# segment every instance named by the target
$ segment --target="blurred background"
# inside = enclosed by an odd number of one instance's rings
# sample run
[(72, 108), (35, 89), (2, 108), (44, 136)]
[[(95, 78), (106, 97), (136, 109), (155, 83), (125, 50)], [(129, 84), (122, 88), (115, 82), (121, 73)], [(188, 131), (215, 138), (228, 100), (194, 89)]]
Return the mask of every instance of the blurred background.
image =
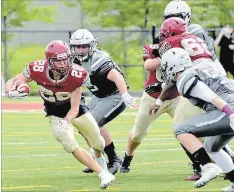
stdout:
[[(1, 0), (1, 7), (2, 12), (1, 19), (1, 40), (2, 44), (1, 59), (2, 80), (4, 81), (21, 72), (30, 61), (44, 59), (44, 51), (47, 44), (52, 40), (59, 39), (68, 42), (70, 36), (77, 28), (88, 28), (99, 40), (98, 47), (108, 52), (116, 63), (120, 66), (123, 71), (131, 91), (140, 92), (143, 90), (143, 86), (147, 73), (144, 71), (142, 57), (142, 48), (144, 44), (153, 44), (153, 39), (157, 36), (162, 20), (163, 12), (165, 7), (170, 0)], [(234, 26), (234, 5), (233, 0), (186, 0), (192, 10), (192, 18), (191, 23), (197, 23), (203, 26), (208, 33), (215, 39), (223, 27), (227, 25)], [(36, 84), (30, 84), (31, 88), (31, 95), (37, 95)], [(219, 47), (217, 47), (217, 53), (219, 56)]]

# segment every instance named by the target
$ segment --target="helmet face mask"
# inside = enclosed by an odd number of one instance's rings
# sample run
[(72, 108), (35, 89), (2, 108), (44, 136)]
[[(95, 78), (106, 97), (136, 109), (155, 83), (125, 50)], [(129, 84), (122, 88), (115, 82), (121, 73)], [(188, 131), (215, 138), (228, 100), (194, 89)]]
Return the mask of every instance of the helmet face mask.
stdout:
[(51, 71), (57, 73), (61, 75), (65, 75), (70, 71), (71, 67), (72, 60), (72, 56), (70, 56), (63, 59), (51, 58), (48, 60), (50, 68)]
[(72, 63), (72, 56), (71, 51), (67, 43), (64, 42), (59, 40), (55, 40), (57, 41), (51, 41), (47, 46), (45, 52), (46, 59), (48, 63), (48, 66), (49, 70), (60, 75), (64, 75), (68, 74), (69, 70), (71, 69)]
[[(74, 59), (75, 58), (79, 60), (80, 62), (87, 61), (96, 49), (97, 42), (97, 38), (94, 38), (93, 34), (88, 30), (86, 29), (79, 29), (73, 33), (69, 41), (69, 42)], [(89, 49), (86, 51), (84, 51), (85, 46), (86, 47)], [(79, 51), (82, 47), (83, 51)]]

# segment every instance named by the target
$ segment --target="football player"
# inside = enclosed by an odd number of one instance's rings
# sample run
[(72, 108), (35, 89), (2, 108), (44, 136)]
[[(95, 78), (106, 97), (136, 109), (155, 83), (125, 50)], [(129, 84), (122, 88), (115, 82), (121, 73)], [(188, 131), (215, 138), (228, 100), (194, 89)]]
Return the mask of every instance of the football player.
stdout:
[[(164, 20), (169, 18), (172, 17), (178, 17), (183, 19), (188, 27), (188, 32), (197, 36), (204, 40), (206, 44), (208, 47), (208, 49), (212, 55), (212, 59), (214, 62), (213, 64), (215, 67), (221, 74), (226, 75), (226, 73), (223, 67), (218, 60), (216, 55), (215, 46), (213, 38), (209, 36), (201, 26), (197, 24), (192, 24), (190, 23), (192, 14), (191, 13), (191, 9), (187, 3), (185, 1), (181, 0), (174, 0), (170, 2), (169, 2), (164, 11), (164, 17), (163, 15)], [(189, 101), (186, 98), (182, 97), (179, 102), (177, 108), (175, 112), (175, 117), (173, 118), (173, 122), (174, 124), (179, 123), (197, 114), (203, 113), (203, 110), (196, 108), (198, 107), (193, 107)], [(187, 180), (196, 180), (200, 178), (200, 174), (201, 170), (200, 167), (199, 162), (196, 162), (188, 151), (184, 148), (189, 158), (191, 159), (194, 171), (193, 175), (187, 178), (184, 179)], [(190, 112), (185, 114), (183, 109), (186, 108), (191, 108), (192, 106), (192, 109), (188, 111)], [(228, 146), (227, 146), (223, 149), (230, 151)], [(233, 158), (234, 161), (234, 156)], [(231, 155), (232, 156), (232, 152)]]
[[(148, 79), (145, 83), (145, 90), (142, 96), (140, 103), (138, 112), (132, 129), (129, 134), (128, 140), (128, 144), (124, 159), (119, 172), (128, 173), (130, 170), (130, 165), (133, 158), (134, 152), (148, 132), (149, 132), (151, 123), (159, 116), (164, 113), (168, 113), (170, 116), (174, 117), (174, 122), (178, 123), (192, 116), (203, 111), (198, 108), (196, 108), (185, 115), (180, 115), (180, 109), (183, 109), (185, 105), (192, 105), (185, 99), (179, 97), (175, 99), (175, 96), (179, 95), (173, 90), (168, 92), (171, 100), (167, 100), (167, 102), (163, 104), (163, 107), (160, 107), (156, 114), (150, 117), (146, 109), (151, 105), (155, 103), (153, 98), (158, 98), (160, 91), (161, 83), (157, 80), (161, 78), (159, 73), (155, 78), (155, 70), (159, 67), (160, 63), (160, 56), (158, 53), (158, 45), (146, 45), (143, 50), (143, 60), (145, 61), (144, 66), (146, 70), (150, 71)], [(190, 24), (191, 14), (191, 10), (187, 3), (183, 1), (179, 0), (176, 0), (169, 2), (165, 9), (163, 19), (166, 19), (172, 17), (178, 17), (184, 19), (188, 27), (189, 32), (203, 38), (209, 46), (209, 49), (212, 53), (212, 59), (216, 61), (217, 68), (225, 74), (225, 71), (222, 66), (217, 59), (215, 52), (214, 44), (214, 40), (206, 34), (204, 30), (200, 25), (196, 24)], [(199, 162), (196, 162), (186, 149), (182, 146), (185, 151), (193, 163), (194, 174), (184, 180), (196, 180), (200, 178), (200, 171), (201, 171)], [(175, 108), (179, 102), (181, 107), (177, 107), (175, 114)], [(159, 99), (157, 102), (161, 103)]]
[[(231, 182), (230, 186), (226, 187), (221, 191), (226, 192), (234, 192), (234, 166), (232, 160), (229, 155), (222, 150), (222, 147), (230, 141), (234, 136), (234, 81), (221, 74), (214, 69), (212, 61), (204, 60), (194, 65), (191, 59), (191, 54), (183, 49), (178, 47), (176, 48), (171, 48), (162, 55), (161, 65), (160, 70), (164, 81), (168, 84), (175, 84), (180, 94), (189, 99), (190, 102), (194, 105), (202, 108), (205, 112), (174, 126), (174, 133), (179, 142), (183, 144), (189, 151), (202, 165), (202, 177), (193, 185), (196, 187), (201, 187), (207, 184), (211, 179), (215, 177), (215, 164), (213, 164), (206, 151), (212, 154), (212, 156), (226, 174)], [(206, 137), (204, 144), (198, 139), (198, 137)], [(192, 50), (196, 51), (197, 49)]]
[[(28, 95), (25, 93), (21, 93), (14, 88), (17, 87), (17, 82), (27, 82), (34, 81), (38, 84), (40, 95), (44, 102), (46, 114), (49, 118), (53, 134), (57, 141), (61, 143), (63, 147), (67, 152), (72, 154), (78, 161), (97, 172), (101, 180), (101, 188), (104, 189), (116, 178), (112, 174), (107, 171), (107, 167), (105, 159), (102, 154), (102, 151), (104, 147), (104, 140), (100, 134), (99, 128), (96, 122), (92, 116), (88, 111), (87, 106), (81, 100), (81, 86), (85, 83), (88, 78), (88, 73), (84, 68), (72, 63), (72, 56), (71, 51), (67, 43), (59, 40), (49, 42), (45, 50), (45, 60), (39, 60), (31, 62), (24, 70), (24, 71), (6, 82), (5, 87), (9, 98), (22, 98)], [(81, 147), (80, 147), (75, 139), (73, 126), (75, 126), (83, 136), (87, 138), (95, 150), (95, 154), (97, 162)]]
[(158, 52), (158, 45), (145, 45), (143, 49), (143, 53), (144, 67), (149, 72), (148, 78), (144, 85), (145, 89), (141, 98), (138, 110), (133, 127), (130, 131), (128, 138), (128, 143), (123, 162), (121, 165), (120, 170), (121, 173), (128, 173), (130, 170), (130, 165), (133, 158), (134, 152), (141, 143), (148, 133), (151, 127), (151, 124), (160, 116), (165, 113), (172, 117), (174, 116), (174, 112), (176, 108), (177, 103), (179, 102), (179, 98), (177, 93), (171, 95), (171, 100), (168, 98), (163, 104), (160, 108), (155, 115), (151, 116), (148, 112), (148, 108), (155, 103), (155, 99), (157, 99), (160, 94), (162, 90), (162, 84), (160, 80), (156, 76), (156, 69), (160, 67), (160, 60)]
[[(212, 66), (215, 71), (221, 75), (222, 75), (215, 66), (210, 53), (204, 41), (200, 38), (196, 36), (187, 33), (187, 27), (184, 20), (176, 17), (172, 17), (164, 21), (160, 30), (160, 36), (161, 42), (159, 46), (159, 53), (162, 55), (168, 50), (174, 47), (179, 47), (184, 49), (188, 51), (193, 62), (193, 66), (202, 65), (208, 63)], [(217, 166), (213, 165), (207, 167), (205, 166), (201, 173), (201, 177), (195, 184), (197, 187), (205, 185), (213, 178), (219, 175), (219, 170)], [(186, 109), (189, 109), (189, 111), (181, 110), (181, 108), (179, 112), (182, 116), (182, 120), (184, 116), (187, 118), (182, 121), (181, 120), (176, 123), (174, 123), (174, 127), (184, 122), (185, 120), (198, 115), (204, 112), (200, 113), (196, 108), (189, 105), (189, 103), (186, 103)], [(221, 150), (217, 152), (211, 151), (210, 155), (215, 162), (223, 168), (220, 163), (219, 159), (227, 159), (225, 158), (232, 159), (227, 153), (222, 153), (225, 151)], [(202, 165), (204, 165), (200, 158), (194, 158), (194, 154), (190, 153), (190, 157), (197, 161)], [(159, 97), (161, 102), (162, 97), (165, 92), (171, 89), (164, 89)], [(191, 110), (193, 110), (192, 116), (187, 113)], [(157, 108), (155, 104), (150, 111), (151, 111)], [(174, 90), (174, 86), (173, 84), (167, 87), (170, 88), (171, 86)], [(201, 154), (206, 153), (205, 151), (200, 151)], [(195, 116), (194, 112), (198, 113)], [(178, 103), (178, 107), (182, 107), (179, 105)]]
[[(72, 34), (69, 42), (74, 56), (74, 62), (84, 67), (89, 73), (89, 79), (86, 83), (86, 85), (89, 90), (93, 95), (89, 104), (88, 105), (90, 112), (93, 116), (97, 122), (100, 128), (101, 134), (105, 140), (105, 146), (104, 150), (108, 157), (109, 161), (108, 167), (110, 172), (115, 174), (118, 170), (122, 161), (115, 151), (115, 147), (110, 135), (109, 131), (103, 126), (111, 121), (121, 113), (125, 110), (126, 106), (131, 108), (136, 106), (136, 100), (128, 92), (128, 87), (125, 81), (122, 73), (120, 69), (107, 53), (103, 51), (96, 48), (97, 40), (89, 30), (85, 29), (79, 29)], [(94, 172), (88, 168), (86, 168), (82, 171), (87, 172)]]

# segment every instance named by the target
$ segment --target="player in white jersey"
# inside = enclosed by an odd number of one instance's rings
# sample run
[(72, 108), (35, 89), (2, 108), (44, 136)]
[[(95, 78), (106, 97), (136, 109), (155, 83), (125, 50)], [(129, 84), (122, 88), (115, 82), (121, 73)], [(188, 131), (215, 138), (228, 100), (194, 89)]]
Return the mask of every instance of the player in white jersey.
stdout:
[[(217, 70), (218, 71), (224, 75), (226, 75), (226, 73), (223, 67), (217, 58), (215, 48), (214, 42), (213, 38), (209, 36), (201, 26), (197, 24), (191, 24), (190, 22), (192, 15), (191, 9), (187, 3), (185, 1), (181, 0), (174, 0), (170, 2), (169, 2), (164, 11), (164, 15), (163, 18), (165, 19), (173, 17), (178, 17), (183, 19), (187, 25), (188, 27), (188, 32), (197, 36), (204, 40), (206, 44), (208, 47), (208, 49), (212, 55), (212, 60), (214, 61), (213, 65)], [(179, 103), (175, 112), (175, 116), (173, 120), (173, 124), (177, 124), (190, 117), (197, 114), (203, 113), (203, 110), (198, 109), (198, 108), (191, 105), (186, 98), (181, 98)], [(191, 159), (194, 171), (193, 175), (187, 178), (184, 179), (186, 180), (195, 180), (199, 179), (201, 170), (200, 167), (199, 162), (194, 161), (192, 157), (186, 149), (185, 150), (189, 158)], [(227, 146), (223, 148), (228, 152), (231, 157), (232, 155), (232, 151), (228, 145)], [(184, 108), (190, 108), (190, 113), (184, 113)]]
[[(116, 63), (112, 60), (108, 53), (105, 52), (96, 48), (97, 40), (89, 30), (85, 29), (79, 29), (73, 33), (70, 39), (70, 44), (74, 57), (74, 61), (79, 65), (83, 66), (89, 73), (89, 81), (87, 81), (86, 85), (89, 90), (93, 95), (91, 100), (89, 104), (88, 104), (90, 112), (93, 116), (97, 122), (100, 128), (101, 133), (105, 140), (105, 146), (104, 151), (107, 155), (109, 160), (108, 168), (111, 173), (115, 174), (118, 170), (122, 161), (115, 151), (115, 147), (109, 132), (104, 125), (111, 121), (121, 113), (125, 110), (126, 106), (129, 107), (135, 107), (136, 102), (134, 98), (128, 93), (128, 87), (124, 79), (123, 73)], [(83, 170), (85, 172), (94, 172), (88, 168)]]
[[(234, 165), (231, 158), (222, 149), (234, 136), (234, 81), (226, 77), (215, 71), (211, 63), (206, 62), (195, 65), (191, 61), (189, 53), (183, 49), (179, 48), (172, 48), (165, 52), (162, 57), (160, 70), (164, 81), (168, 84), (175, 84), (181, 95), (189, 99), (190, 102), (194, 105), (202, 108), (206, 112), (195, 116), (177, 125), (174, 125), (174, 133), (179, 142), (183, 144), (189, 151), (202, 165), (202, 170), (201, 177), (194, 185), (194, 187), (201, 187), (205, 185), (216, 176), (215, 171), (217, 168), (215, 164), (213, 164), (207, 153), (208, 151), (211, 156), (226, 174), (231, 182), (230, 186), (226, 187), (221, 191), (226, 192), (234, 192)], [(198, 138), (200, 137), (207, 137), (204, 146)]]

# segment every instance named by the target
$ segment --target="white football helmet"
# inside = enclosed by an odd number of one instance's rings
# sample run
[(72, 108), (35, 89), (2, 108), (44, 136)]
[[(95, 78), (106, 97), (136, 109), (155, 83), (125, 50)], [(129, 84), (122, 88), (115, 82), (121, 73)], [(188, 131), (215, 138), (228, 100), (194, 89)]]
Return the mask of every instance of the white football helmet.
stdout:
[(187, 3), (185, 1), (181, 0), (174, 0), (167, 4), (167, 5), (164, 11), (164, 15), (163, 18), (164, 20), (171, 17), (179, 17), (183, 19), (186, 23), (188, 25), (189, 25), (191, 17), (191, 9)]
[(164, 80), (167, 84), (171, 84), (175, 82), (176, 82), (176, 74), (183, 71), (188, 67), (192, 66), (192, 62), (190, 56), (188, 52), (181, 48), (173, 48), (171, 49), (170, 49), (163, 54), (161, 60), (161, 64), (160, 71), (162, 76), (163, 82)]
[[(77, 29), (72, 35), (69, 41), (69, 44), (71, 48), (72, 52), (75, 57), (76, 58), (80, 61), (84, 61), (88, 59), (93, 53), (96, 49), (97, 41), (98, 38), (94, 38), (93, 34), (88, 30), (86, 29)], [(89, 48), (88, 52), (80, 54), (76, 53), (74, 47), (78, 45), (88, 45), (89, 47)]]

